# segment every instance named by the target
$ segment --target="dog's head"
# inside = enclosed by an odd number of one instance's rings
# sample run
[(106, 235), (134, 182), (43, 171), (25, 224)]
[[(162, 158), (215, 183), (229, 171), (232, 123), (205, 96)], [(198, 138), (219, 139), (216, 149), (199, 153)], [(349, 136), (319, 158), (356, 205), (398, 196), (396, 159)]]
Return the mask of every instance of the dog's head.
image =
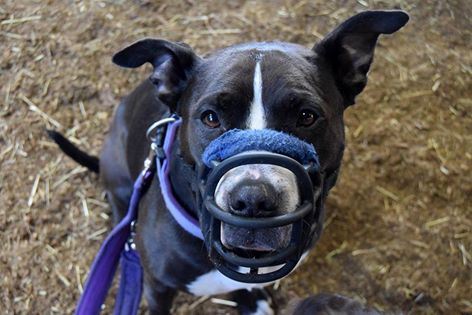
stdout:
[[(114, 56), (113, 61), (120, 66), (135, 68), (149, 61), (155, 68), (150, 78), (156, 88), (157, 97), (183, 118), (180, 134), (181, 152), (187, 163), (197, 166), (202, 164), (202, 154), (211, 141), (231, 129), (271, 129), (285, 132), (314, 145), (319, 156), (320, 172), (331, 179), (340, 167), (344, 146), (343, 111), (354, 102), (356, 97), (365, 87), (377, 40), (380, 34), (391, 34), (403, 26), (408, 21), (408, 15), (401, 11), (366, 11), (345, 21), (311, 49), (295, 44), (276, 42), (239, 44), (218, 51), (203, 58), (197, 56), (187, 44), (154, 39), (141, 40), (122, 50)], [(293, 211), (300, 203), (296, 178), (292, 172), (279, 166), (259, 164), (236, 167), (222, 177), (215, 191), (215, 198), (218, 205), (227, 211), (243, 216), (264, 217)], [(290, 236), (290, 227), (283, 227), (255, 230), (226, 226), (222, 226), (221, 242), (228, 248), (258, 251), (272, 251), (286, 246)]]

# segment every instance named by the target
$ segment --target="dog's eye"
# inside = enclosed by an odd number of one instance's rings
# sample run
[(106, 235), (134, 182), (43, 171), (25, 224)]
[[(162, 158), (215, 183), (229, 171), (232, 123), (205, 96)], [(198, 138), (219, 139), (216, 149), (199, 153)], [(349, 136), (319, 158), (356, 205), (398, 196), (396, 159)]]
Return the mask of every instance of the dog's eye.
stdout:
[(217, 115), (214, 111), (208, 110), (204, 112), (203, 112), (201, 116), (201, 121), (206, 125), (211, 128), (216, 128), (220, 126), (220, 122)]
[(311, 111), (307, 110), (302, 110), (299, 115), (297, 122), (297, 126), (301, 126), (306, 127), (310, 126), (318, 119), (318, 115), (315, 113)]

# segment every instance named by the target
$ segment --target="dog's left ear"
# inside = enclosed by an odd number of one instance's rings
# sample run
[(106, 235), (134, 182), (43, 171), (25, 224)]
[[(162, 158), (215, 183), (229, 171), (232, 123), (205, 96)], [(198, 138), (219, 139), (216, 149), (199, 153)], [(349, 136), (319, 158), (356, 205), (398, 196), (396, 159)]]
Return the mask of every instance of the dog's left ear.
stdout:
[(378, 38), (380, 34), (390, 34), (395, 32), (405, 25), (410, 17), (403, 11), (367, 11), (358, 14), (345, 21), (329, 34), (320, 42), (314, 46), (313, 50), (320, 56), (327, 60), (333, 72), (338, 87), (344, 98), (344, 102), (346, 107), (355, 103), (355, 97), (365, 88), (367, 81), (367, 75), (373, 58), (375, 46)]
[(197, 64), (201, 60), (187, 44), (174, 42), (158, 39), (147, 38), (136, 42), (125, 48), (114, 55), (112, 61), (119, 66), (130, 68), (135, 68), (140, 66), (147, 62), (152, 63), (154, 70), (150, 77), (151, 82), (156, 86), (158, 98), (168, 106), (173, 111), (175, 111), (177, 102), (192, 75)]

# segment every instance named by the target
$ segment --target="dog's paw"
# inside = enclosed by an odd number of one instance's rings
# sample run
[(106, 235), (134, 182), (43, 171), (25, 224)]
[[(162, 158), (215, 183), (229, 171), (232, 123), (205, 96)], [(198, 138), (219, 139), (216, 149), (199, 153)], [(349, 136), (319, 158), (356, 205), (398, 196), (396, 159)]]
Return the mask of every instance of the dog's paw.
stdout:
[(241, 290), (235, 291), (231, 294), (233, 299), (237, 304), (238, 311), (242, 315), (274, 315), (275, 313), (274, 305), (271, 297), (267, 290), (263, 288), (254, 288), (251, 290)]

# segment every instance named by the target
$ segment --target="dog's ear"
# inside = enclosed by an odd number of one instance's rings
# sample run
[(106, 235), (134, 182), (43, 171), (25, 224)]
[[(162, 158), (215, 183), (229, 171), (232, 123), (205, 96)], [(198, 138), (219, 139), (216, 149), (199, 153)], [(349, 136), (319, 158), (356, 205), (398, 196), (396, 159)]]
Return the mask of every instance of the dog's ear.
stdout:
[(364, 88), (367, 82), (367, 75), (373, 58), (375, 46), (379, 35), (394, 33), (407, 23), (409, 17), (404, 11), (367, 11), (358, 14), (348, 19), (327, 35), (324, 39), (314, 46), (313, 50), (320, 56), (327, 60), (333, 72), (338, 87), (344, 97), (345, 107), (354, 104), (355, 98)]
[(171, 108), (173, 112), (176, 108), (176, 104), (179, 98), (186, 86), (194, 70), (200, 59), (189, 46), (183, 43), (178, 43), (157, 39), (144, 39), (134, 43), (120, 51), (114, 55), (112, 61), (119, 66), (130, 68), (135, 68), (140, 66), (147, 62), (151, 63), (154, 68), (153, 72), (150, 77), (151, 82), (156, 86), (158, 98)]

